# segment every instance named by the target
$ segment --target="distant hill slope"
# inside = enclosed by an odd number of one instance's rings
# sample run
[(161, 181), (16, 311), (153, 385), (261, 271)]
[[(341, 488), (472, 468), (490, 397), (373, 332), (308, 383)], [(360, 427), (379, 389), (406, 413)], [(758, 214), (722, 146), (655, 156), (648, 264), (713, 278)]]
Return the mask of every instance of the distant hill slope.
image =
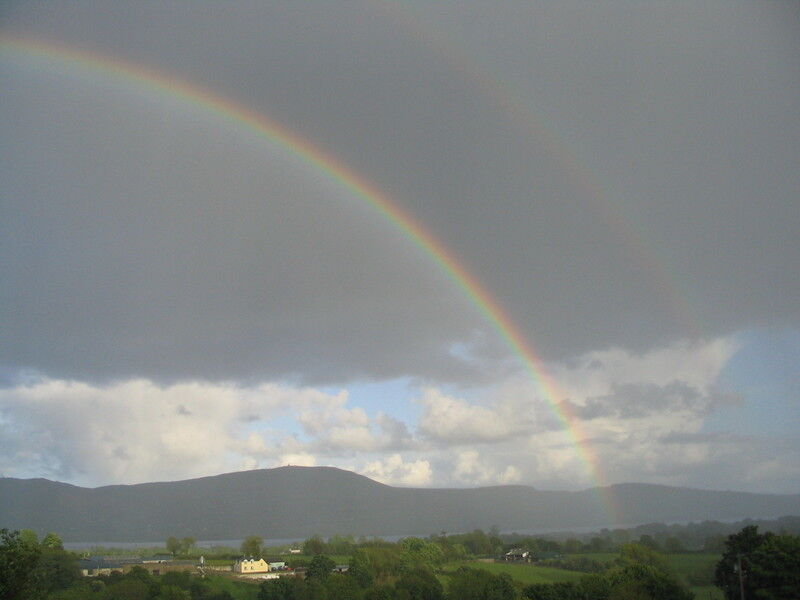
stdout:
[[(469, 489), (417, 489), (389, 487), (348, 471), (326, 467), (284, 467), (275, 469), (246, 471), (182, 481), (86, 488), (40, 479), (0, 478), (0, 527), (58, 532), (65, 541), (159, 541), (171, 536), (190, 536), (204, 540), (237, 539), (256, 534), (271, 538), (307, 537), (312, 534), (350, 533), (358, 535), (426, 534), (441, 531), (458, 532), (497, 525), (503, 530), (556, 529), (611, 525), (595, 489), (574, 492), (537, 490), (527, 486), (503, 486)], [(700, 520), (725, 520), (749, 517), (775, 517), (800, 513), (800, 495), (774, 495), (700, 490), (644, 484), (613, 485), (611, 492), (627, 524)]]

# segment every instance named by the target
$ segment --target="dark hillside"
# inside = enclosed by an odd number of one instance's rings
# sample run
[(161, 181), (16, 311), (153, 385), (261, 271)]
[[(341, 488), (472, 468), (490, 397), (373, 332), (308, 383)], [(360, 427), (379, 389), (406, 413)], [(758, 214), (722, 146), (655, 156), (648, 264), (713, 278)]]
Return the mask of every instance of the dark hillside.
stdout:
[[(275, 469), (240, 472), (183, 481), (85, 488), (41, 479), (0, 478), (0, 527), (30, 528), (40, 532), (58, 531), (66, 541), (158, 541), (170, 536), (190, 536), (200, 539), (238, 539), (254, 533), (273, 538), (305, 537), (314, 534), (350, 533), (360, 535), (426, 534), (443, 530), (452, 532), (497, 526), (504, 530), (549, 529), (611, 526), (596, 489), (575, 492), (543, 491), (524, 486), (504, 486), (470, 489), (419, 489), (390, 487), (348, 471), (326, 467), (284, 467)], [(774, 517), (800, 513), (800, 495), (774, 495), (711, 491), (641, 484), (612, 485), (611, 493), (627, 525), (655, 521), (725, 520), (749, 517)]]

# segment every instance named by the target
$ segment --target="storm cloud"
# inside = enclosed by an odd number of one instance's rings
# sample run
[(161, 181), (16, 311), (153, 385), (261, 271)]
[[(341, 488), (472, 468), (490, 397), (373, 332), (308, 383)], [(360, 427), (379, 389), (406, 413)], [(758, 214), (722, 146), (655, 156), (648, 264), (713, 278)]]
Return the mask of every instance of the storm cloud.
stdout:
[[(538, 372), (509, 339), (530, 347), (593, 444), (610, 480), (735, 484), (736, 439), (749, 448), (750, 486), (794, 487), (776, 474), (789, 460), (769, 458), (768, 432), (794, 413), (800, 332), (800, 202), (800, 45), (794, 28), (800, 9), (796, 3), (632, 2), (387, 3), (86, 2), (4, 3), (0, 13), (0, 138), (0, 466), (7, 472), (104, 483), (207, 474), (224, 469), (284, 464), (333, 464), (406, 485), (528, 482), (571, 487), (592, 482)], [(180, 81), (267, 118), (308, 145), (306, 150), (178, 92)], [(421, 226), (439, 246), (432, 251), (357, 189), (358, 176)], [(156, 415), (165, 424), (142, 436), (168, 458), (157, 462), (146, 448), (114, 446), (101, 432), (118, 418), (135, 438)], [(220, 439), (233, 459), (220, 462), (201, 448), (200, 439)], [(160, 87), (129, 76), (132, 68), (149, 70), (170, 83)], [(800, 442), (792, 432), (780, 432), (784, 457), (796, 456)], [(322, 167), (312, 153), (332, 157), (356, 175)], [(67, 56), (59, 46), (99, 57), (105, 66)], [(209, 398), (221, 398), (226, 418), (210, 419)], [(81, 442), (79, 413), (92, 425)], [(353, 391), (374, 384), (367, 399)], [(735, 363), (747, 351), (761, 359)]]

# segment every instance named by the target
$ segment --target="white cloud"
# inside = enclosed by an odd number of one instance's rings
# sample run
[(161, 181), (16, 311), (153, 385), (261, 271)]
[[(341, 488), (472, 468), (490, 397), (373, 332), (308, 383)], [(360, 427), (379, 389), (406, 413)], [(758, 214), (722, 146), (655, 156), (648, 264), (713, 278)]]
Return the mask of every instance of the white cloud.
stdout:
[(583, 356), (567, 365), (553, 365), (560, 386), (571, 390), (569, 398), (583, 437), (577, 440), (578, 429), (568, 431), (529, 379), (511, 378), (471, 400), (455, 397), (431, 386), (422, 390), (416, 404), (423, 408), (417, 424), (408, 424), (384, 413), (370, 416), (363, 406), (352, 406), (347, 389), (332, 393), (268, 383), (247, 388), (233, 385), (193, 382), (162, 386), (141, 378), (102, 386), (54, 379), (34, 380), (0, 391), (0, 472), (8, 476), (41, 476), (89, 485), (177, 479), (259, 467), (332, 465), (351, 469), (388, 484), (415, 486), (461, 486), (527, 483), (544, 488), (581, 488), (601, 482), (643, 481), (667, 484), (730, 487), (733, 480), (750, 489), (774, 488), (781, 472), (796, 474), (796, 441), (784, 441), (782, 452), (773, 451), (774, 442), (703, 433), (709, 414), (738, 400), (718, 391), (714, 383), (736, 345), (729, 339), (699, 345), (679, 344), (638, 356), (616, 350)]
[(103, 386), (65, 380), (45, 380), (0, 391), (0, 414), (8, 426), (0, 457), (1, 469), (8, 475), (35, 473), (87, 484), (126, 483), (183, 478), (259, 466), (259, 459), (275, 453), (276, 442), (268, 443), (264, 436), (251, 430), (253, 426), (268, 424), (275, 417), (297, 407), (318, 406), (339, 400), (315, 390), (266, 384), (252, 388), (242, 388), (231, 385), (193, 382), (161, 387), (147, 380), (131, 380)]
[(316, 457), (308, 453), (296, 453), (294, 454), (284, 454), (279, 457), (279, 461), (282, 465), (303, 466), (317, 466), (317, 461)]
[(430, 462), (423, 459), (405, 462), (400, 454), (393, 454), (382, 460), (376, 460), (368, 463), (359, 470), (363, 475), (389, 485), (412, 486), (426, 486), (431, 484), (433, 480), (433, 473)]
[(464, 483), (473, 485), (506, 484), (516, 483), (520, 481), (521, 473), (519, 469), (513, 465), (508, 465), (504, 468), (497, 468), (488, 464), (477, 451), (473, 450), (457, 452), (457, 459), (453, 475), (455, 480)]
[(479, 406), (460, 399), (451, 397), (434, 388), (427, 388), (418, 402), (424, 406), (424, 412), (419, 421), (419, 430), (426, 437), (436, 442), (451, 444), (466, 444), (503, 441), (523, 434), (531, 430), (533, 424), (531, 407), (519, 402), (514, 398), (504, 398), (490, 406)]

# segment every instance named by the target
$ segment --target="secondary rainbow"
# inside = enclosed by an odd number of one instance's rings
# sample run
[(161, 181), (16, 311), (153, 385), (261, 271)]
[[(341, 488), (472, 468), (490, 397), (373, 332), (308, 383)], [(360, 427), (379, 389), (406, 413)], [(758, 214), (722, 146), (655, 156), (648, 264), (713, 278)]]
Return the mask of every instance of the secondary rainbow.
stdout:
[(571, 406), (534, 348), (491, 294), (461, 262), (417, 220), (366, 179), (332, 156), (265, 115), (213, 92), (143, 65), (38, 39), (0, 34), (0, 50), (20, 56), (83, 69), (150, 88), (158, 92), (199, 106), (234, 125), (258, 134), (339, 183), (379, 213), (431, 258), (444, 275), (463, 292), (523, 362), (537, 387), (572, 440), (578, 455), (585, 464), (588, 473), (595, 481), (607, 515), (615, 522), (620, 522), (615, 503), (604, 477), (600, 462)]

